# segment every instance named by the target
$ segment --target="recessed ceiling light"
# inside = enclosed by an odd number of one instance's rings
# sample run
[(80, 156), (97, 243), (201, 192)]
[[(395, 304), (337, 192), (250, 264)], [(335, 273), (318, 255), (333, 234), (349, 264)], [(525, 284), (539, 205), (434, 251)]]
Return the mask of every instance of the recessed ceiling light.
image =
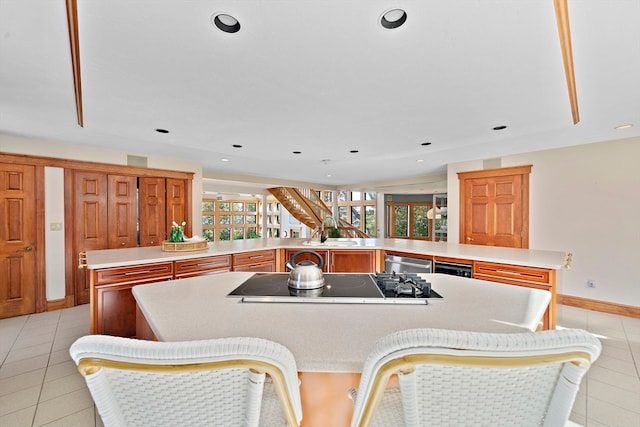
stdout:
[(230, 159), (224, 158), (219, 159), (223, 162), (228, 162), (229, 160)]
[(394, 29), (399, 27), (405, 23), (407, 18), (407, 15), (405, 11), (401, 9), (391, 9), (384, 13), (383, 14), (380, 20), (380, 24), (387, 29)]
[(615, 127), (614, 129), (617, 130), (621, 130), (628, 129), (633, 127), (633, 124), (626, 124), (624, 125), (620, 125)]
[(228, 33), (237, 33), (240, 29), (240, 25), (237, 19), (230, 15), (222, 13), (217, 13), (212, 15), (212, 21), (215, 26), (222, 31)]
[(360, 151), (358, 150), (350, 150), (350, 153), (357, 153)]
[(237, 144), (233, 144), (232, 147), (235, 148), (241, 148), (244, 146)]
[(498, 125), (500, 126), (496, 126), (491, 129), (498, 131), (499, 130), (503, 130), (507, 128), (507, 126), (505, 125)]
[(423, 146), (428, 146), (432, 144), (431, 142), (425, 142), (420, 144)]
[(155, 129), (156, 132), (165, 134), (169, 133), (169, 131), (165, 129)]
[(300, 151), (293, 151), (293, 154), (302, 154), (302, 152)]
[(417, 159), (416, 161), (417, 163), (421, 163), (425, 160), (421, 159)]

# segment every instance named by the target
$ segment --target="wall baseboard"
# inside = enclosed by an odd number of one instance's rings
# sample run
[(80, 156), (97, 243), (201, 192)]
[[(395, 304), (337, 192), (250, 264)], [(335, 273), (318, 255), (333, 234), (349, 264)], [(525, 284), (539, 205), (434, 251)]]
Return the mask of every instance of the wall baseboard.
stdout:
[(72, 297), (66, 297), (61, 299), (51, 300), (46, 300), (46, 311), (52, 311), (67, 308), (74, 307), (74, 302)]
[(606, 302), (579, 297), (559, 294), (557, 296), (557, 303), (559, 304), (597, 311), (629, 317), (636, 318), (640, 318), (640, 307), (625, 305), (616, 303)]

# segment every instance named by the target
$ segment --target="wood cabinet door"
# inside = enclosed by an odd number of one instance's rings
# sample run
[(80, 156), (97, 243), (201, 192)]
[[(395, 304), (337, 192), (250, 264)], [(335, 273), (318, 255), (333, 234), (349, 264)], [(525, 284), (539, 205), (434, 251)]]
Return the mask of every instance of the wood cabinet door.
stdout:
[(460, 224), (460, 243), (468, 244), (522, 248), (528, 248), (528, 171), (524, 172), (515, 169), (520, 168), (506, 168), (499, 170), (460, 173), (460, 209), (461, 213)]
[(140, 235), (139, 242), (140, 246), (152, 246), (161, 245), (163, 240), (166, 240), (166, 221), (165, 217), (166, 213), (165, 204), (165, 179), (153, 177), (141, 177), (139, 180), (139, 197)]
[(11, 317), (35, 312), (36, 296), (36, 258), (35, 254), (36, 234), (36, 214), (35, 167), (28, 165), (7, 164), (1, 163), (0, 168), (0, 318)]
[[(324, 272), (329, 272), (329, 261), (328, 250), (312, 250), (322, 257), (322, 265), (321, 270)], [(312, 254), (308, 253), (304, 253), (295, 258), (295, 262), (299, 263), (302, 261), (310, 261), (318, 265), (318, 258)], [(290, 261), (295, 254), (304, 250), (294, 249), (287, 249), (285, 252), (285, 262)]]
[(330, 261), (330, 272), (334, 272), (338, 273), (349, 272), (372, 273), (375, 272), (375, 250), (329, 250)]
[(137, 205), (137, 178), (133, 176), (128, 176), (108, 175), (108, 203), (107, 216), (108, 220), (107, 224), (109, 243), (109, 248), (126, 248), (138, 246), (137, 225), (137, 218), (138, 214)]
[[(73, 229), (74, 241), (74, 257), (80, 252), (91, 250), (108, 249), (108, 183), (107, 174), (77, 171), (74, 175), (73, 216), (72, 223), (67, 225)], [(86, 269), (79, 269), (74, 269), (75, 303), (79, 305), (89, 303), (90, 297), (89, 275)]]
[(185, 221), (187, 225), (184, 231), (187, 236), (191, 236), (191, 225), (189, 221), (188, 214), (187, 203), (188, 201), (186, 184), (185, 180), (180, 179), (166, 178), (166, 234), (168, 237), (173, 221), (180, 225)]

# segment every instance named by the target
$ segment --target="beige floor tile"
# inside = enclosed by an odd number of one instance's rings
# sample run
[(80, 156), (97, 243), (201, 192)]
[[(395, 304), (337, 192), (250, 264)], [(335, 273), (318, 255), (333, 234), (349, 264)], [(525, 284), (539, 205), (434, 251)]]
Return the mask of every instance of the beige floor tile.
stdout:
[(60, 397), (60, 396), (80, 390), (87, 389), (84, 378), (78, 373), (73, 373), (73, 374), (58, 378), (44, 383), (39, 401), (42, 402)]
[(35, 357), (18, 361), (5, 363), (0, 368), (0, 379), (2, 379), (21, 374), (46, 367), (49, 359), (49, 355), (40, 355)]
[(637, 374), (636, 368), (634, 363), (625, 361), (604, 355), (601, 355), (594, 365), (617, 372), (627, 375), (636, 376)]
[(75, 364), (72, 360), (68, 360), (63, 362), (55, 364), (49, 364), (48, 369), (47, 367), (46, 375), (44, 380), (45, 382), (55, 380), (69, 375), (76, 374), (80, 375)]
[(34, 422), (33, 426), (41, 426), (61, 419), (65, 417), (93, 407), (93, 401), (87, 389), (81, 389), (44, 402), (40, 402), (36, 411)]
[(37, 404), (41, 389), (41, 385), (37, 385), (29, 388), (17, 391), (14, 393), (4, 396), (0, 400), (0, 416), (4, 416), (13, 412), (22, 410)]
[(52, 351), (49, 362), (49, 365), (62, 363), (68, 361), (72, 361), (68, 348), (63, 348), (59, 350)]
[(617, 387), (623, 390), (640, 393), (640, 380), (639, 378), (623, 374), (615, 371), (597, 366), (593, 366), (588, 372), (587, 376), (589, 380), (594, 380)]
[(11, 349), (13, 351), (30, 347), (43, 344), (47, 344), (52, 345), (54, 338), (54, 333), (45, 333), (45, 334), (25, 336), (21, 335), (14, 343)]
[(587, 392), (589, 397), (597, 397), (597, 399), (610, 403), (626, 410), (640, 414), (640, 392), (628, 391), (617, 387), (613, 385), (594, 380), (590, 380), (588, 386), (588, 390)]
[(8, 363), (22, 360), (32, 358), (36, 356), (43, 355), (48, 355), (51, 351), (51, 343), (44, 343), (26, 347), (17, 349), (13, 349), (9, 354), (5, 361)]
[(0, 417), (0, 426), (5, 427), (31, 427), (33, 419), (36, 409), (36, 404), (27, 408), (22, 409)]
[(95, 418), (94, 407), (90, 407), (78, 412), (59, 419), (43, 425), (43, 427), (93, 427), (96, 423)]
[(18, 391), (27, 389), (32, 387), (41, 386), (45, 377), (46, 368), (41, 368), (33, 371), (0, 380), (0, 397), (9, 395)]
[(588, 427), (591, 427), (592, 420), (610, 427), (631, 427), (640, 426), (640, 413), (630, 411), (601, 400), (593, 398), (589, 398), (588, 405)]

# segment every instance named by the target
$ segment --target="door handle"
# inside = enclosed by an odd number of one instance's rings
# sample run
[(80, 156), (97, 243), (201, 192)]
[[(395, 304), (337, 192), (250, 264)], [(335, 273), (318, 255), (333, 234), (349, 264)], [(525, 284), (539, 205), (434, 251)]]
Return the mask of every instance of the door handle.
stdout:
[(473, 239), (474, 238), (470, 237), (467, 236), (465, 240), (468, 241), (472, 241)]
[(26, 252), (30, 252), (34, 249), (33, 248), (32, 246), (27, 246), (22, 249), (19, 249), (15, 251), (18, 252), (23, 251)]

